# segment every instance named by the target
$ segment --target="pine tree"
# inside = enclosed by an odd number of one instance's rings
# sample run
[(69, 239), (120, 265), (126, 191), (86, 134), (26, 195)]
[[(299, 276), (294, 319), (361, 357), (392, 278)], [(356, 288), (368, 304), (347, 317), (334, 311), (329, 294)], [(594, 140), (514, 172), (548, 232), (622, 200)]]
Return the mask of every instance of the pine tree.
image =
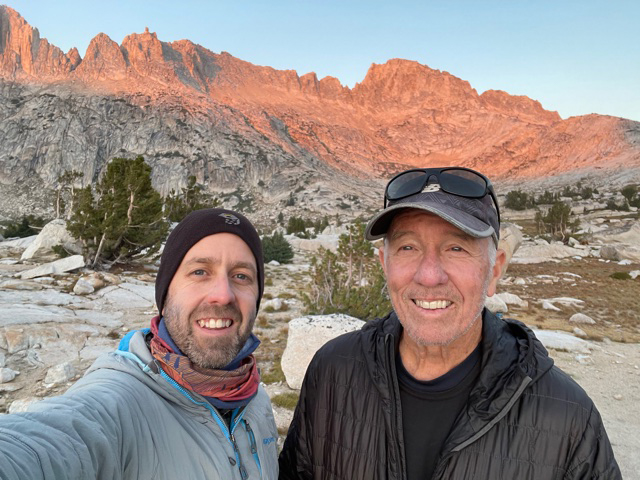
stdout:
[(76, 196), (76, 209), (68, 226), (70, 233), (84, 242), (86, 256), (91, 256), (93, 265), (102, 260), (113, 263), (126, 260), (144, 251), (151, 253), (155, 252), (166, 237), (168, 226), (163, 217), (161, 196), (151, 185), (151, 169), (140, 155), (137, 159), (115, 158), (111, 161), (96, 188), (95, 197), (90, 187), (79, 190)]
[(306, 313), (311, 314), (344, 313), (366, 320), (386, 315), (392, 308), (386, 289), (386, 283), (382, 269), (376, 256), (372, 244), (364, 238), (364, 223), (357, 222), (349, 227), (348, 233), (341, 235), (336, 253), (321, 248), (318, 256), (314, 256), (311, 261), (311, 276), (310, 291), (304, 298)]
[(263, 236), (262, 243), (265, 263), (275, 260), (280, 263), (290, 263), (294, 255), (293, 249), (289, 243), (279, 231), (270, 236)]
[(75, 193), (77, 188), (76, 183), (83, 178), (83, 174), (81, 172), (74, 170), (68, 170), (57, 178), (56, 198), (56, 219), (65, 216), (68, 221), (73, 213)]
[(197, 183), (196, 177), (192, 175), (188, 177), (187, 186), (181, 189), (179, 194), (172, 189), (165, 201), (165, 213), (167, 218), (173, 222), (179, 222), (188, 214), (193, 211), (204, 208), (217, 206), (219, 203), (217, 199), (213, 199), (210, 195), (204, 192), (204, 187)]
[(571, 209), (567, 204), (560, 202), (555, 202), (547, 211), (544, 215), (540, 210), (536, 212), (535, 220), (539, 234), (550, 233), (553, 238), (565, 240), (566, 236), (576, 228), (579, 222), (577, 221), (570, 222)]

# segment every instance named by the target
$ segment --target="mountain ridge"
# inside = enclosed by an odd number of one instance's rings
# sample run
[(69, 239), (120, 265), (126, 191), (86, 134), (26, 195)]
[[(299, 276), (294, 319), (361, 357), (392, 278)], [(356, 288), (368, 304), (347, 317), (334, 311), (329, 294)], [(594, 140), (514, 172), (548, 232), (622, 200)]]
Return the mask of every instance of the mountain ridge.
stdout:
[[(480, 94), (465, 80), (410, 60), (391, 59), (382, 64), (372, 64), (364, 79), (352, 88), (342, 85), (338, 79), (254, 65), (224, 52), (218, 54), (186, 39), (163, 43), (154, 32), (131, 33), (120, 45), (101, 32), (91, 40), (83, 59), (74, 47), (66, 53), (48, 42), (12, 8), (0, 5), (0, 86), (3, 91), (0, 108), (0, 183), (7, 184), (21, 178), (30, 178), (54, 188), (57, 176), (72, 167), (86, 173), (85, 183), (94, 182), (107, 161), (114, 156), (143, 154), (153, 168), (154, 184), (164, 193), (184, 185), (187, 175), (195, 175), (211, 192), (230, 188), (234, 183), (277, 201), (304, 181), (333, 184), (343, 195), (371, 179), (384, 178), (403, 168), (456, 164), (478, 169), (497, 179), (518, 181), (580, 171), (640, 169), (640, 122), (593, 114), (563, 120), (556, 112), (545, 110), (537, 100), (492, 89)], [(269, 179), (280, 178), (271, 192), (258, 192), (259, 171)]]

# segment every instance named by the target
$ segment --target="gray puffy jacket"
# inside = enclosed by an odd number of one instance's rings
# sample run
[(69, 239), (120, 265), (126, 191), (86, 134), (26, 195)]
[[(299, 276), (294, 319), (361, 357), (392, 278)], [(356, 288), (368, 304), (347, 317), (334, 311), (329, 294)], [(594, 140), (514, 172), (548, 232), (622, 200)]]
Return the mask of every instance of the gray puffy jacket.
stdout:
[[(585, 479), (618, 480), (621, 476), (598, 411), (583, 389), (556, 367), (544, 348), (529, 329), (519, 322), (501, 320), (485, 310), (483, 321), (481, 373), (441, 450), (433, 479), (460, 480), (552, 480)], [(394, 313), (385, 319), (370, 322), (359, 331), (346, 334), (328, 343), (317, 353), (307, 371), (296, 411), (280, 459), (280, 479), (349, 480), (406, 479), (401, 409), (395, 363), (401, 327)]]
[(156, 374), (147, 366), (153, 359), (146, 345), (143, 332), (135, 332), (121, 350), (98, 358), (84, 377), (63, 395), (32, 405), (28, 414), (0, 415), (0, 480), (101, 479), (108, 480), (129, 479), (152, 480), (276, 479), (278, 475), (277, 462), (277, 432), (269, 398), (262, 387), (248, 406), (234, 415), (230, 430), (214, 408), (200, 395), (184, 390), (162, 372)]

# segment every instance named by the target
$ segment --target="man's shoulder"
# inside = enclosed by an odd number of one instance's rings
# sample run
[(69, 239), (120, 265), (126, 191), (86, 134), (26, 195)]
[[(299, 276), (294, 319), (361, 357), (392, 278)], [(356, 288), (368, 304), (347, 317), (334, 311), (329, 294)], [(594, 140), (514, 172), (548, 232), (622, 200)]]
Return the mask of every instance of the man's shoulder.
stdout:
[(84, 392), (89, 390), (97, 393), (103, 391), (108, 393), (110, 397), (128, 395), (137, 390), (142, 390), (148, 387), (144, 385), (148, 382), (148, 375), (143, 371), (143, 367), (133, 359), (119, 351), (104, 354), (97, 358), (91, 367), (87, 370), (86, 374), (69, 389), (70, 394)]
[(342, 362), (345, 360), (362, 360), (367, 353), (375, 350), (378, 344), (383, 341), (386, 335), (394, 331), (393, 321), (389, 316), (369, 321), (363, 325), (361, 329), (343, 334), (325, 343), (316, 353), (314, 357), (314, 363), (323, 362)]
[(558, 367), (554, 365), (543, 375), (537, 380), (525, 394), (533, 399), (535, 403), (540, 405), (544, 404), (553, 411), (559, 412), (563, 409), (575, 410), (575, 413), (584, 414), (585, 418), (589, 416), (595, 408), (594, 402), (583, 388), (572, 378), (568, 374)]

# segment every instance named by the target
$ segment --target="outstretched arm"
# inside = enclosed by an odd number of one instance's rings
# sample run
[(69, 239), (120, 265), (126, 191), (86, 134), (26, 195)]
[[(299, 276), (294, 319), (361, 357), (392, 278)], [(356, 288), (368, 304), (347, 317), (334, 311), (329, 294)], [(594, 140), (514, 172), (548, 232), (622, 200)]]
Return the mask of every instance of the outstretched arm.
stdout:
[(122, 477), (121, 440), (122, 436), (115, 412), (109, 412), (90, 391), (85, 394), (69, 395), (48, 399), (32, 406), (29, 413), (0, 415), (0, 479), (4, 480), (101, 479), (115, 480)]

